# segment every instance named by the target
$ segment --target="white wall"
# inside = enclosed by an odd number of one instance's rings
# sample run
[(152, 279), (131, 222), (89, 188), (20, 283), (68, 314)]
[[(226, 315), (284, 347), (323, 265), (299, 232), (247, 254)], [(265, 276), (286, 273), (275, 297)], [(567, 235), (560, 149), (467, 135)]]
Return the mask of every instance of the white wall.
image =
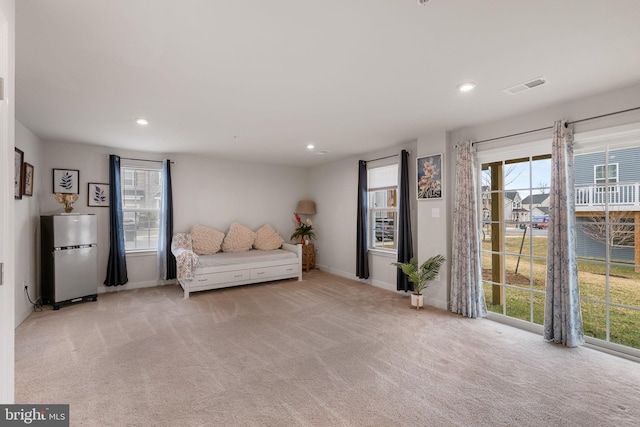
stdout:
[[(311, 198), (316, 201), (317, 213), (313, 219), (316, 232), (317, 266), (323, 270), (345, 277), (356, 279), (356, 227), (357, 203), (358, 160), (371, 160), (397, 154), (403, 149), (410, 151), (409, 166), (410, 181), (415, 176), (416, 158), (416, 143), (412, 142), (387, 149), (358, 156), (315, 167), (310, 170), (310, 190)], [(368, 256), (370, 275), (369, 279), (362, 282), (391, 290), (396, 290), (396, 267), (390, 264), (396, 261), (396, 257), (380, 252), (370, 251)], [(411, 213), (413, 228), (414, 252), (417, 248), (416, 239), (418, 228), (416, 221), (416, 192), (414, 182), (409, 190), (412, 196)]]
[(280, 166), (224, 160), (192, 155), (174, 155), (169, 157), (176, 162), (172, 167), (174, 207), (174, 231), (185, 232), (198, 223), (226, 232), (230, 224), (235, 221), (255, 230), (264, 224), (269, 223), (288, 241), (295, 226), (293, 215), (299, 200), (311, 197), (308, 191), (308, 173), (306, 169), (290, 166)]
[(231, 222), (237, 221), (255, 230), (265, 223), (270, 223), (287, 241), (294, 228), (293, 215), (298, 199), (307, 198), (308, 173), (300, 167), (287, 167), (214, 159), (196, 155), (174, 154), (163, 155), (111, 149), (107, 147), (89, 145), (46, 141), (44, 145), (39, 185), (43, 188), (40, 201), (42, 214), (62, 213), (62, 206), (55, 201), (52, 191), (52, 168), (76, 169), (80, 171), (80, 192), (78, 201), (74, 204), (74, 212), (97, 214), (99, 227), (98, 238), (98, 283), (100, 292), (158, 285), (156, 253), (127, 255), (127, 266), (129, 281), (128, 285), (109, 288), (102, 286), (105, 277), (109, 248), (109, 208), (87, 207), (87, 186), (89, 182), (109, 183), (108, 154), (116, 154), (124, 157), (160, 160), (165, 156), (175, 162), (172, 166), (172, 183), (174, 206), (174, 232), (188, 232), (192, 226), (198, 223), (226, 232)]
[(15, 240), (15, 328), (32, 312), (33, 308), (24, 291), (24, 285), (28, 286), (29, 297), (35, 302), (40, 294), (39, 289), (39, 224), (40, 206), (39, 199), (45, 192), (38, 177), (43, 173), (41, 162), (42, 141), (20, 122), (15, 121), (15, 145), (24, 152), (24, 161), (34, 166), (34, 175), (35, 179), (32, 197), (25, 196), (20, 200), (15, 200), (14, 206), (15, 218), (14, 230)]
[(425, 297), (425, 303), (444, 309), (448, 308), (449, 261), (451, 257), (450, 248), (450, 242), (447, 231), (450, 221), (451, 203), (454, 193), (451, 189), (454, 176), (447, 164), (447, 159), (451, 158), (452, 154), (448, 149), (448, 140), (446, 131), (422, 136), (418, 140), (418, 157), (426, 156), (441, 153), (443, 154), (443, 197), (439, 200), (419, 200), (417, 208), (417, 224), (418, 228), (417, 251), (419, 265), (432, 256), (440, 254), (445, 256), (447, 260), (440, 270), (439, 278), (432, 281), (424, 293)]
[(14, 291), (14, 236), (12, 230), (14, 221), (13, 196), (13, 173), (15, 114), (14, 98), (15, 94), (14, 76), (15, 62), (15, 0), (0, 0), (0, 76), (5, 79), (4, 89), (5, 97), (0, 106), (0, 177), (0, 243), (0, 262), (4, 263), (4, 271), (3, 284), (0, 288), (0, 403), (14, 403), (14, 314), (15, 310), (14, 303), (15, 298)]

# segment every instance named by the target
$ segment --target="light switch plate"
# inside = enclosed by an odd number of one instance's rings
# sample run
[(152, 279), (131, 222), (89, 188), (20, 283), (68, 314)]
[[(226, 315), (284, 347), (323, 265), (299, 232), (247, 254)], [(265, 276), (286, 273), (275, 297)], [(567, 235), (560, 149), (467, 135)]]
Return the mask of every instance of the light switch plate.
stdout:
[(439, 218), (440, 216), (440, 209), (438, 208), (432, 208), (432, 217), (435, 218)]

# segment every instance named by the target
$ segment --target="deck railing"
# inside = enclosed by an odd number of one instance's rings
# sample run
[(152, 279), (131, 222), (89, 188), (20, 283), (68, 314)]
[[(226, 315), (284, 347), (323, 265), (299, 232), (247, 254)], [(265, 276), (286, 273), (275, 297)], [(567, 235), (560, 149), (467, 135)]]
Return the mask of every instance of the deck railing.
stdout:
[(606, 205), (608, 205), (613, 208), (628, 209), (628, 210), (640, 208), (640, 183), (623, 184), (617, 183), (618, 184), (598, 185), (575, 185), (575, 205), (576, 209), (582, 209), (596, 207), (601, 208)]

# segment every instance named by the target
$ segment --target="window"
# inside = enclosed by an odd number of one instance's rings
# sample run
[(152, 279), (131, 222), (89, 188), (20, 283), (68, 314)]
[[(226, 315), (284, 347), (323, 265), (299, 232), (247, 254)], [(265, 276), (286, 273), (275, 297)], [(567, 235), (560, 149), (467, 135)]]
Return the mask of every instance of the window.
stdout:
[[(595, 192), (596, 190), (596, 203), (605, 203), (605, 184), (616, 184), (618, 181), (618, 164), (602, 164), (594, 166), (594, 181), (596, 185)], [(616, 185), (610, 185), (607, 191), (611, 193), (610, 196), (615, 198), (615, 193), (618, 188)], [(608, 175), (607, 172), (607, 167), (608, 169)]]
[(157, 250), (158, 241), (161, 194), (161, 169), (122, 166), (122, 185), (123, 221), (125, 244), (126, 252), (136, 251)]
[(396, 251), (397, 231), (397, 213), (398, 163), (393, 164), (369, 168), (368, 173), (368, 197), (369, 219), (369, 248), (392, 251)]
[(594, 165), (594, 183), (603, 185), (606, 183), (618, 183), (618, 163), (608, 164), (608, 178), (607, 180), (606, 167), (607, 165)]

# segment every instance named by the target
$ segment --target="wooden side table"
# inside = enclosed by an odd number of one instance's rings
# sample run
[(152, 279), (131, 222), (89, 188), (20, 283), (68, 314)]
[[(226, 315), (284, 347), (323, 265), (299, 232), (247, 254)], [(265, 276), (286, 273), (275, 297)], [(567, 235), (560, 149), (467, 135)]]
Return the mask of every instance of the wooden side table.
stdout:
[(309, 243), (302, 246), (302, 267), (305, 272), (309, 272), (310, 269), (315, 269), (315, 248), (313, 243)]

